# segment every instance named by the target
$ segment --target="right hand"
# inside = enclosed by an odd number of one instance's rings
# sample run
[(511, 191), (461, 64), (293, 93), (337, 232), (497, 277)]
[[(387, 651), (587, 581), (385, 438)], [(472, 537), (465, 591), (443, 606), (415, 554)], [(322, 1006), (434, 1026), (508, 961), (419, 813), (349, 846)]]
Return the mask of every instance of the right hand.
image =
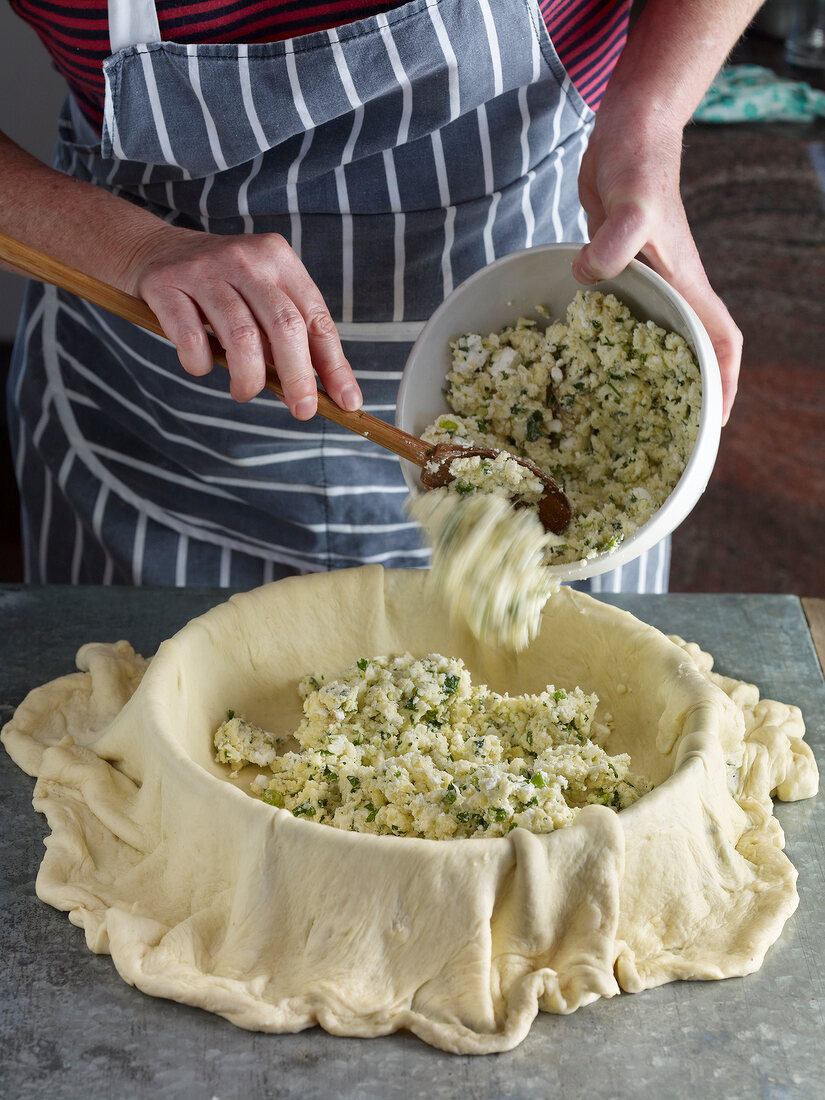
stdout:
[(265, 360), (275, 365), (289, 411), (299, 420), (309, 420), (317, 410), (316, 372), (325, 390), (340, 407), (354, 412), (362, 403), (362, 395), (342, 348), (338, 332), (322, 296), (294, 251), (280, 234), (218, 235), (166, 225), (145, 237), (130, 262), (124, 280), (125, 290), (144, 299), (154, 312), (167, 336), (175, 345), (183, 368), (194, 376), (209, 374), (213, 365), (205, 324), (209, 325), (226, 352), (232, 397), (239, 401), (249, 401), (265, 387)]
[(702, 321), (713, 345), (719, 366), (723, 395), (723, 424), (727, 423), (736, 395), (742, 352), (742, 335), (722, 301), (711, 287), (690, 229), (680, 192), (681, 131), (676, 125), (647, 128), (615, 102), (601, 109), (581, 166), (579, 185), (581, 201), (587, 215), (590, 240), (573, 263), (573, 275), (585, 284), (615, 277), (637, 255), (685, 297)]

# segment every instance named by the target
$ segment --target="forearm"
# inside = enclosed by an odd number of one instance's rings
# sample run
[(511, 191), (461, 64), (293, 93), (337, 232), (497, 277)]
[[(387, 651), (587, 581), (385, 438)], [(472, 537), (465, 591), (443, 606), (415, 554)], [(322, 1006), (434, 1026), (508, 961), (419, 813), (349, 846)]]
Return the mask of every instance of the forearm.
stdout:
[(212, 370), (213, 360), (204, 324), (208, 323), (226, 351), (233, 397), (248, 401), (263, 388), (266, 378), (265, 359), (275, 364), (289, 408), (299, 420), (311, 418), (317, 407), (316, 372), (333, 400), (351, 412), (360, 407), (362, 397), (323, 297), (287, 241), (280, 234), (219, 235), (171, 226), (162, 219), (102, 189), (51, 170), (0, 134), (0, 231), (120, 289), (143, 298), (154, 311), (166, 335), (175, 344), (184, 369), (198, 377)]
[(616, 65), (601, 103), (579, 175), (579, 192), (587, 217), (590, 240), (574, 262), (573, 273), (581, 282), (592, 283), (615, 276), (636, 256), (640, 256), (686, 298), (705, 325), (717, 354), (723, 389), (725, 421), (734, 402), (743, 339), (726, 308), (711, 287), (692, 236), (679, 191), (683, 131), (706, 90), (759, 5), (757, 0), (648, 0)]
[(641, 126), (647, 119), (658, 125), (668, 125), (680, 132), (690, 119), (708, 87), (760, 5), (761, 0), (648, 0), (630, 34), (607, 87), (599, 112), (607, 118), (616, 115), (633, 116)]
[(128, 274), (145, 238), (168, 227), (160, 218), (91, 184), (76, 180), (52, 169), (27, 153), (0, 132), (0, 231), (121, 289), (136, 293)]

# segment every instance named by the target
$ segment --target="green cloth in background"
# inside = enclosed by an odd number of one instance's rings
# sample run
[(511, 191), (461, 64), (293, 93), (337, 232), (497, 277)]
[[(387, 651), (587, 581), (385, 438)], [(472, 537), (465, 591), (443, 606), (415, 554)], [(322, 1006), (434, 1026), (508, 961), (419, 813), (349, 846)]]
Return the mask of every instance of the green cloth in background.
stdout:
[(755, 65), (738, 65), (722, 68), (694, 114), (694, 121), (712, 123), (755, 121), (781, 121), (810, 122), (818, 116), (825, 116), (825, 92), (813, 88), (807, 83), (781, 78), (769, 69)]

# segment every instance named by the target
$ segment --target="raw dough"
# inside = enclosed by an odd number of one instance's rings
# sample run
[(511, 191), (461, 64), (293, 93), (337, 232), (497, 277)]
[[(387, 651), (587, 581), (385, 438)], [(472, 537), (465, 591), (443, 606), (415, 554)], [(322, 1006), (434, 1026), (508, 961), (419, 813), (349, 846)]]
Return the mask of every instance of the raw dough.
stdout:
[[(678, 978), (720, 978), (754, 971), (797, 903), (794, 869), (782, 852), (783, 833), (772, 815), (771, 793), (787, 800), (814, 795), (818, 780), (798, 709), (758, 699), (757, 689), (713, 676), (707, 656), (586, 595), (563, 589), (553, 600), (538, 639), (517, 658), (480, 646), (429, 602), (424, 573), (373, 567), (284, 580), (233, 599), (195, 620), (162, 646), (149, 666), (125, 644), (84, 646), (77, 658), (81, 671), (30, 692), (1, 736), (11, 756), (37, 780), (33, 805), (47, 815), (52, 832), (37, 881), (38, 895), (83, 928), (91, 950), (111, 953), (120, 974), (145, 992), (209, 1009), (241, 1026), (268, 1031), (295, 1031), (317, 1024), (336, 1034), (372, 1036), (406, 1028), (432, 1044), (455, 1053), (485, 1053), (510, 1049), (525, 1037), (538, 1010), (567, 1013), (600, 997), (638, 991)], [(239, 710), (261, 725), (289, 730), (297, 724), (296, 684), (310, 666), (331, 674), (363, 654), (405, 650), (453, 652), (495, 690), (538, 691), (550, 678), (596, 692), (617, 723), (609, 751), (630, 753), (634, 769), (649, 776), (658, 788), (619, 815), (600, 805), (585, 808), (572, 826), (540, 837), (516, 828), (507, 838), (473, 842), (384, 838), (324, 828), (246, 796), (214, 761), (211, 738), (231, 694)]]

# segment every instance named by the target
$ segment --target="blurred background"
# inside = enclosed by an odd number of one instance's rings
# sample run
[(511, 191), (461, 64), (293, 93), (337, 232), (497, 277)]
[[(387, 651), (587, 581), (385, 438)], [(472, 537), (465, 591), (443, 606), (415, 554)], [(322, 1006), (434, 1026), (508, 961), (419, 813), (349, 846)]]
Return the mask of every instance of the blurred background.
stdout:
[[(809, 122), (746, 120), (715, 124), (694, 122), (685, 133), (683, 192), (687, 212), (710, 279), (743, 332), (745, 343), (740, 391), (730, 423), (723, 432), (718, 462), (704, 498), (673, 537), (672, 592), (781, 592), (825, 597), (825, 116)], [(0, 129), (41, 159), (49, 160), (64, 86), (34, 33), (0, 3)], [(778, 76), (825, 89), (825, 68), (789, 60), (786, 42), (799, 1), (825, 18), (825, 3), (806, 0), (768, 0), (730, 58), (731, 63), (765, 65)], [(0, 582), (22, 581), (17, 496), (8, 441), (3, 392), (0, 431)], [(0, 379), (4, 387), (24, 281), (0, 270)], [(803, 60), (825, 62), (825, 28), (808, 43), (815, 56)]]

